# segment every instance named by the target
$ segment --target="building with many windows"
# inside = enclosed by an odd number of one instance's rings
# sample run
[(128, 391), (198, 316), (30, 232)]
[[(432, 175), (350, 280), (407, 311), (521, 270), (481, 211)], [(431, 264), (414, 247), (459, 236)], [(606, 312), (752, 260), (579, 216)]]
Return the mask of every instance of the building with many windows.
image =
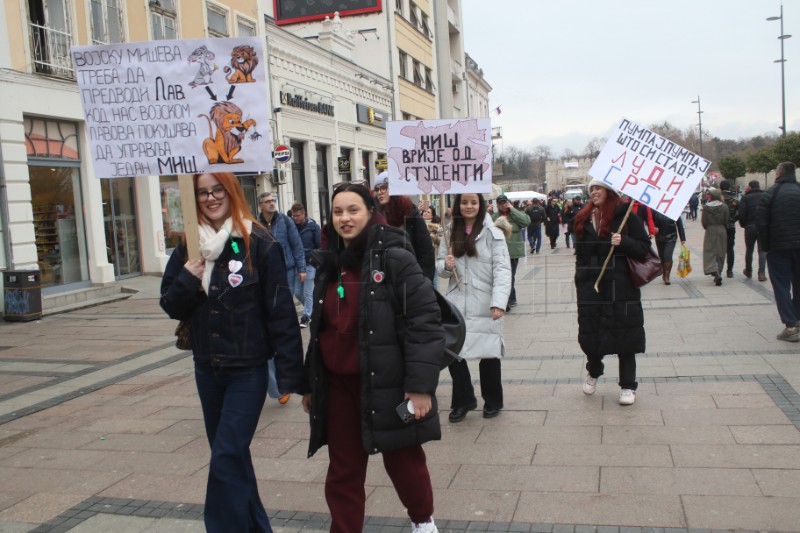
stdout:
[(0, 270), (39, 269), (46, 301), (145, 273), (160, 274), (180, 236), (170, 230), (178, 176), (164, 175), (100, 179), (95, 176), (88, 147), (88, 136), (70, 52), (70, 46), (168, 39), (263, 36), (265, 44), (273, 146), (286, 145), (292, 156), (271, 174), (238, 176), (254, 212), (258, 193), (269, 191), (277, 194), (283, 212), (296, 200), (307, 206), (309, 215), (321, 221), (328, 215), (330, 192), (336, 182), (371, 178), (384, 167), (386, 150), (385, 125), (391, 119), (456, 117), (469, 115), (469, 85), (460, 26), (460, 0), (434, 1), (430, 0), (360, 1), (363, 9), (339, 14), (290, 11), (324, 4), (275, 0), (17, 0), (4, 2), (0, 14), (0, 98), (5, 103), (0, 109)]

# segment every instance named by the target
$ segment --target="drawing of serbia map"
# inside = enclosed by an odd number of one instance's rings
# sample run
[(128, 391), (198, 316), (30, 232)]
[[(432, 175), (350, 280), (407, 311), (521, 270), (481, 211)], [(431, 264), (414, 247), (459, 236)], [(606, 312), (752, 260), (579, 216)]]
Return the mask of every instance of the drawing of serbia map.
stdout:
[(436, 193), (447, 194), (491, 192), (491, 124), (488, 118), (406, 121), (391, 122), (387, 124), (388, 154), (390, 161), (389, 182), (391, 194), (427, 194)]

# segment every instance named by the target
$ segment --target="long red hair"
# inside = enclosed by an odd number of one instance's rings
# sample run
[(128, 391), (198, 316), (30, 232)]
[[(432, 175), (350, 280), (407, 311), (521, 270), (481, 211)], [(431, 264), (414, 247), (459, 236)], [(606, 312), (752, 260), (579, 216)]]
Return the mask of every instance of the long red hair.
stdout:
[[(242, 187), (234, 173), (226, 172), (220, 173), (210, 173), (219, 183), (225, 189), (226, 194), (230, 201), (230, 216), (232, 220), (233, 228), (241, 234), (245, 247), (248, 266), (251, 266), (250, 253), (250, 235), (245, 226), (244, 221), (249, 220), (255, 225), (260, 225), (253, 215), (249, 208)], [(200, 224), (209, 224), (209, 222), (203, 215), (200, 209), (199, 201), (196, 196), (196, 207), (198, 222)], [(195, 191), (197, 190), (197, 184), (199, 177), (203, 174), (193, 174), (193, 183)]]
[(390, 196), (388, 202), (385, 206), (381, 206), (385, 217), (389, 225), (403, 229), (405, 226), (406, 219), (412, 215), (414, 211), (414, 203), (406, 196)]
[[(599, 209), (601, 214), (600, 226), (598, 232), (599, 237), (611, 235), (611, 224), (616, 210), (621, 201), (619, 195), (614, 191), (607, 189), (607, 195), (605, 203)], [(574, 231), (578, 238), (583, 238), (586, 224), (591, 224), (591, 217), (595, 206), (590, 200), (583, 209), (581, 209), (575, 217), (573, 225)]]

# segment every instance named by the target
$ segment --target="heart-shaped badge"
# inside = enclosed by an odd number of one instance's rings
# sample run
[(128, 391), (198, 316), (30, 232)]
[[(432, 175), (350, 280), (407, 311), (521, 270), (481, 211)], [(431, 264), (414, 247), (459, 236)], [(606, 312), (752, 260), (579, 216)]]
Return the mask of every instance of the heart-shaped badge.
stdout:
[(237, 273), (243, 267), (243, 263), (241, 261), (235, 260), (230, 260), (228, 264), (229, 271), (232, 273)]
[(229, 284), (234, 288), (239, 286), (242, 282), (243, 280), (243, 276), (239, 274), (235, 273), (231, 273), (228, 277)]

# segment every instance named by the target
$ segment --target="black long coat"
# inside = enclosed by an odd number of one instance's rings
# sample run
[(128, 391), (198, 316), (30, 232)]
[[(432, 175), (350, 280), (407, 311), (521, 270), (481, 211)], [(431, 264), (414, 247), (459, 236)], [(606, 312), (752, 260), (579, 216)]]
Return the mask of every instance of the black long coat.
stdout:
[[(416, 258), (409, 249), (406, 233), (398, 228), (382, 225), (370, 226), (361, 273), (359, 335), (362, 445), (367, 453), (373, 454), (440, 439), (441, 433), (435, 392), (439, 381), (439, 359), (446, 343), (439, 309), (431, 282), (424, 277)], [(322, 300), (332, 279), (326, 268), (320, 268), (316, 278), (310, 340), (305, 362), (308, 382), (312, 394), (310, 418), (311, 431), (308, 455), (312, 455), (328, 441), (328, 432), (337, 430), (327, 425), (328, 378), (317, 336), (323, 325)], [(403, 400), (405, 392), (426, 393), (432, 395), (432, 408), (427, 416), (406, 424), (400, 420), (395, 409)], [(382, 281), (375, 282), (372, 271), (383, 268), (386, 275)], [(405, 318), (396, 317), (395, 303), (405, 308)]]
[[(617, 246), (599, 286), (599, 293), (594, 290), (594, 285), (610, 248), (610, 236), (599, 237), (590, 221), (586, 223), (583, 236), (575, 239), (576, 261), (575, 282), (578, 306), (578, 342), (586, 355), (628, 354), (643, 353), (645, 349), (644, 319), (640, 291), (632, 285), (628, 274), (626, 256), (643, 259), (651, 246), (642, 221), (632, 212), (623, 230), (621, 244)], [(612, 231), (616, 232), (627, 210), (627, 204), (622, 204), (617, 210), (611, 225)]]

